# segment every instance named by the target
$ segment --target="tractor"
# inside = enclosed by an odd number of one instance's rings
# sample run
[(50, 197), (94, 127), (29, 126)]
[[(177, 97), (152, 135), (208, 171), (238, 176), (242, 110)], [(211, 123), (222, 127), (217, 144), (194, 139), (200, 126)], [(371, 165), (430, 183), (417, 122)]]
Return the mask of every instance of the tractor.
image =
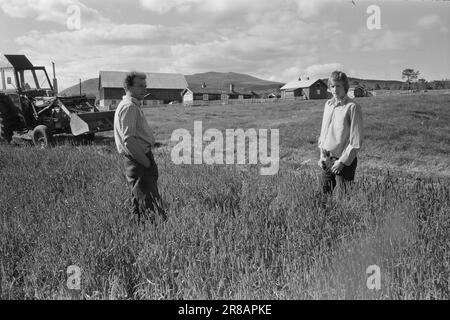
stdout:
[(54, 135), (69, 134), (90, 141), (94, 140), (97, 132), (109, 131), (113, 129), (114, 111), (106, 111), (100, 112), (96, 107), (92, 105), (84, 95), (64, 97), (57, 95), (44, 66), (35, 66), (23, 55), (5, 55), (4, 64), (0, 63), (0, 140), (11, 142), (13, 136), (34, 141), (34, 145), (44, 148), (51, 146), (54, 142)]

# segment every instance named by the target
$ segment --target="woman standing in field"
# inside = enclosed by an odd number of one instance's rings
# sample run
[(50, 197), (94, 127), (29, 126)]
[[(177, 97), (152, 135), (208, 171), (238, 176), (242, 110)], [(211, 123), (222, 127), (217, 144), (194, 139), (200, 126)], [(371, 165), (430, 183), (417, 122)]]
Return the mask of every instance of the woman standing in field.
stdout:
[(320, 135), (318, 144), (320, 151), (320, 158), (318, 164), (323, 169), (322, 174), (322, 184), (323, 192), (327, 194), (332, 193), (335, 187), (340, 190), (345, 192), (347, 188), (348, 183), (354, 180), (355, 173), (357, 165), (357, 154), (361, 147), (362, 141), (362, 128), (363, 124), (361, 107), (346, 95), (349, 89), (349, 81), (345, 73), (338, 71), (333, 71), (328, 81), (328, 85), (329, 89), (333, 95), (332, 99), (328, 100), (325, 105)]

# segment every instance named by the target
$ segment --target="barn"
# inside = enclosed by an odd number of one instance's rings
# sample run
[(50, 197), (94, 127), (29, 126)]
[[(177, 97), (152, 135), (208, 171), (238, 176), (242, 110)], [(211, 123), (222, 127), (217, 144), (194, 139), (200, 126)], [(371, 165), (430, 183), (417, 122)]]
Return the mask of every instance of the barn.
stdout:
[[(173, 102), (182, 102), (183, 99), (182, 94), (187, 87), (188, 86), (184, 75), (180, 74), (158, 73), (146, 73), (147, 90), (148, 96), (144, 99), (143, 106), (146, 107), (152, 107)], [(123, 86), (123, 82), (128, 72), (112, 71), (100, 71), (98, 89), (99, 87), (99, 110), (113, 110), (117, 107), (125, 93)]]
[(229, 90), (222, 93), (222, 100), (230, 100), (237, 99), (241, 100), (248, 99), (254, 99), (259, 97), (259, 95), (252, 91), (245, 91), (241, 90), (236, 92), (234, 84), (230, 84), (229, 86)]
[(306, 78), (306, 80), (298, 79), (298, 80), (285, 84), (281, 89), (281, 97), (284, 99), (299, 97), (303, 97), (305, 99), (327, 99), (327, 92), (328, 88), (326, 84), (320, 79), (312, 79)]
[(351, 98), (359, 97), (363, 97), (367, 96), (367, 92), (364, 88), (360, 86), (355, 86), (357, 87), (353, 87), (349, 88), (348, 95)]
[(185, 89), (182, 94), (184, 104), (192, 104), (196, 101), (214, 101), (221, 100), (222, 94), (222, 90), (212, 88), (208, 88), (204, 82), (201, 87), (196, 86), (192, 85)]
[(254, 99), (259, 98), (259, 95), (254, 92), (250, 91), (240, 91), (239, 93), (238, 91), (238, 95), (237, 99)]
[(228, 91), (219, 89), (208, 88), (204, 82), (201, 87), (191, 86), (183, 92), (183, 103), (187, 105), (196, 103), (194, 101), (222, 101), (226, 102), (231, 99), (248, 99), (257, 98), (258, 96), (255, 92), (240, 91), (236, 91), (233, 84), (230, 84)]

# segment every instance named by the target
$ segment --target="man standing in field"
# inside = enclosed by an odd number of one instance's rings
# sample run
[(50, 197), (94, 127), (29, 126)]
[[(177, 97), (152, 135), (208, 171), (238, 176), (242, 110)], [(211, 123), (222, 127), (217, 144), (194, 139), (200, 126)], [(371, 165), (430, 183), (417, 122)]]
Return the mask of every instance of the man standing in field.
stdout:
[(361, 147), (362, 141), (362, 114), (361, 107), (346, 95), (349, 89), (349, 81), (345, 73), (338, 71), (333, 71), (328, 81), (328, 85), (329, 89), (333, 95), (332, 99), (328, 100), (325, 105), (319, 141), (320, 156), (319, 165), (322, 169), (322, 186), (324, 194), (331, 194), (335, 187), (342, 192), (346, 192), (348, 183), (354, 180), (355, 173), (357, 165), (357, 154)]
[(166, 213), (162, 207), (161, 198), (157, 187), (158, 173), (158, 169), (151, 149), (155, 144), (153, 133), (147, 122), (144, 114), (141, 108), (141, 103), (146, 94), (146, 75), (142, 73), (132, 72), (126, 76), (124, 83), (124, 87), (126, 94), (118, 106), (115, 112), (114, 123), (114, 136), (117, 149), (119, 153), (125, 156), (125, 172), (127, 180), (131, 187), (134, 212), (140, 222), (142, 217), (147, 217), (153, 222), (157, 213), (166, 221)]

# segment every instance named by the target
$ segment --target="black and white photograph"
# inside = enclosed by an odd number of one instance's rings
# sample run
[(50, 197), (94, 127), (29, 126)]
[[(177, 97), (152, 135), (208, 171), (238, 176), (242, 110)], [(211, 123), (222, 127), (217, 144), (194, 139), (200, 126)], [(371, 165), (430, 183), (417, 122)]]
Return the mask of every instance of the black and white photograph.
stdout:
[(176, 303), (167, 305), (166, 314), (191, 319), (246, 316), (267, 319), (282, 313), (276, 301), (349, 300), (450, 300), (450, 1), (397, 0), (0, 0), (0, 300), (78, 300), (123, 300)]

